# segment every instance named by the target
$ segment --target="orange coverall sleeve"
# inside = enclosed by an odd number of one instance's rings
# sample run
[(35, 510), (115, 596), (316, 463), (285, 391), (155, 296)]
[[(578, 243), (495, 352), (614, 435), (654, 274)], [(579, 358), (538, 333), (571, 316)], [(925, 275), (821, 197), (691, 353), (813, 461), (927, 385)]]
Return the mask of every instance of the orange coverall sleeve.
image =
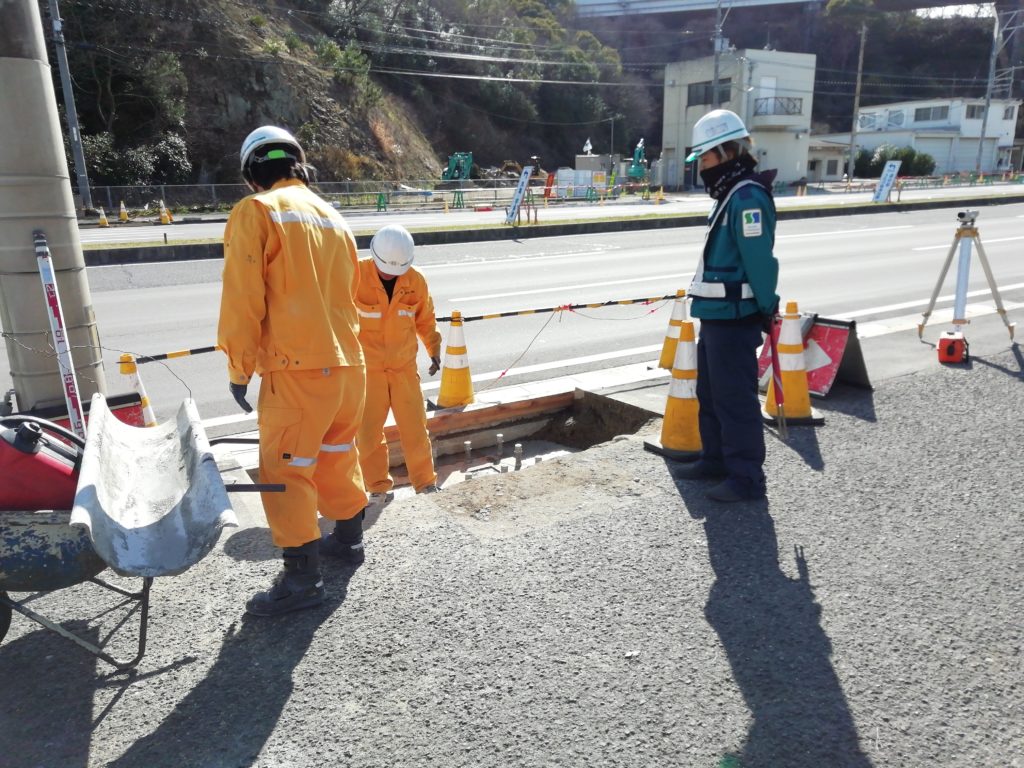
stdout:
[(225, 227), (224, 246), (224, 268), (222, 278), (222, 294), (218, 328), (218, 345), (227, 354), (229, 378), (232, 383), (245, 384), (250, 381), (255, 370), (261, 339), (262, 323), (266, 315), (266, 244), (270, 235), (269, 219), (262, 205), (250, 198), (245, 198), (234, 208)]
[(424, 289), (425, 297), (418, 308), (415, 320), (417, 333), (430, 358), (440, 357), (442, 337), (437, 328), (433, 301), (428, 288), (424, 280)]

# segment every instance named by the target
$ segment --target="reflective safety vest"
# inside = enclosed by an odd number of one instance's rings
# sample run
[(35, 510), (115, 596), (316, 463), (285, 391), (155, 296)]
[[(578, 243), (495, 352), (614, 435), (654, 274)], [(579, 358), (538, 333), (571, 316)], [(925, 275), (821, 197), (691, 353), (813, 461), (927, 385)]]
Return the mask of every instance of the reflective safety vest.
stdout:
[(721, 201), (717, 201), (711, 212), (703, 251), (688, 292), (692, 302), (692, 316), (703, 319), (736, 319), (760, 313), (769, 313), (777, 306), (779, 298), (776, 294), (778, 263), (773, 254), (776, 213), (771, 195), (759, 182), (749, 179), (736, 184)]

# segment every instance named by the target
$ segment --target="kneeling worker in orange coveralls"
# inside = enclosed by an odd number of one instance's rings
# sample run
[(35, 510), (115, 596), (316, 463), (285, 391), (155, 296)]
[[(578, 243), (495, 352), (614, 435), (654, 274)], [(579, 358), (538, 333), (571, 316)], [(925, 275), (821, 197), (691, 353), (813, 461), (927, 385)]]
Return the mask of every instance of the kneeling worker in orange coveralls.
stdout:
[[(242, 177), (253, 192), (233, 208), (225, 229), (223, 283), (217, 344), (227, 353), (230, 392), (243, 411), (253, 410), (244, 396), (254, 373), (262, 378), (259, 395), (260, 481), (285, 484), (286, 492), (261, 495), (274, 543), (283, 549), (284, 569), (268, 591), (258, 593), (247, 603), (246, 612), (265, 617), (322, 604), (326, 594), (320, 570), (320, 554), (333, 555), (355, 565), (363, 561), (362, 526), (366, 498), (354, 443), (363, 412), (365, 379), (355, 295), (359, 275), (356, 242), (342, 216), (310, 189), (303, 148), (288, 131), (271, 125), (254, 130), (244, 141), (240, 152)], [(334, 532), (321, 540), (317, 510), (325, 517), (336, 521)]]
[(366, 403), (363, 420), (358, 433), (359, 459), (370, 504), (383, 504), (392, 498), (393, 479), (389, 472), (389, 453), (383, 428), (389, 411), (393, 411), (411, 484), (419, 494), (438, 491), (426, 421), (426, 415), (417, 367), (418, 338), (424, 345), (432, 363), (427, 374), (435, 375), (440, 367), (441, 336), (437, 330), (433, 304), (424, 275), (413, 266), (414, 242), (409, 232), (401, 225), (388, 225), (379, 230), (370, 242), (371, 257), (359, 261), (360, 280), (357, 297), (360, 325), (359, 339), (363, 347), (367, 374)]

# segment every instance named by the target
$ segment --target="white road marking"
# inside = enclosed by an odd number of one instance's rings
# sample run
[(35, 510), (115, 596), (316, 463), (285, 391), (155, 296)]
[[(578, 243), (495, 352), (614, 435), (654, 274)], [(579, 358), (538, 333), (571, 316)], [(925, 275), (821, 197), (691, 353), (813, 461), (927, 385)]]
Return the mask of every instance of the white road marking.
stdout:
[(806, 233), (777, 235), (775, 239), (792, 239), (812, 237), (828, 237), (837, 235), (860, 234), (898, 230), (913, 229), (916, 225), (899, 225), (896, 226), (859, 229)]
[[(930, 299), (922, 298), (922, 299), (849, 312), (839, 313), (835, 316), (846, 319), (854, 319), (865, 316), (926, 306)], [(1001, 294), (1013, 290), (1024, 288), (1024, 283), (1017, 283), (998, 287)], [(989, 288), (985, 288), (967, 292), (966, 296), (970, 298), (990, 294)], [(937, 302), (946, 302), (953, 301), (955, 296), (951, 294), (938, 297)]]
[[(509, 369), (505, 376), (512, 376), (570, 367), (638, 355), (644, 355), (660, 351), (663, 344), (657, 344), (615, 351), (527, 366), (516, 367)], [(502, 371), (494, 371), (470, 376), (473, 382), (491, 381), (498, 378), (502, 375)], [(438, 390), (440, 386), (439, 382), (429, 382), (421, 386), (422, 391)]]
[(547, 293), (559, 293), (586, 288), (611, 286), (633, 283), (658, 281), (681, 278), (692, 278), (693, 273), (676, 273), (665, 275), (655, 275), (644, 277), (603, 282), (560, 286), (556, 287), (535, 289), (524, 291), (451, 298), (446, 301), (449, 303), (475, 301)]
[[(945, 243), (947, 244), (939, 245), (927, 246), (912, 248), (911, 250), (916, 252), (921, 251), (940, 250), (950, 250), (952, 243)], [(983, 245), (994, 243), (1010, 242), (1015, 241), (1024, 240), (1024, 236), (1013, 237), (990, 239), (984, 239), (982, 242)]]

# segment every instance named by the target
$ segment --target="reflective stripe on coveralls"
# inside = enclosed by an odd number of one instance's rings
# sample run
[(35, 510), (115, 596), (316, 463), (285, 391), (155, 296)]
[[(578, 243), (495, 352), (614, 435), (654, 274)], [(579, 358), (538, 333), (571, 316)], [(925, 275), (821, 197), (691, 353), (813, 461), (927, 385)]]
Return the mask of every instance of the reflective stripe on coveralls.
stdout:
[(389, 492), (394, 483), (389, 471), (390, 455), (383, 431), (389, 410), (394, 416), (410, 481), (417, 491), (436, 482), (423, 398), (416, 363), (419, 339), (425, 347), (429, 357), (440, 357), (441, 334), (437, 331), (433, 304), (425, 278), (414, 266), (396, 278), (390, 302), (380, 279), (373, 258), (360, 260), (359, 311), (363, 319), (359, 335), (367, 362), (367, 383), (366, 406), (357, 441), (366, 492)]
[[(345, 452), (352, 449), (352, 444), (343, 444), (333, 445), (321, 444), (320, 451), (329, 453), (338, 452)], [(317, 457), (293, 457), (290, 466), (311, 466), (316, 463)]]

